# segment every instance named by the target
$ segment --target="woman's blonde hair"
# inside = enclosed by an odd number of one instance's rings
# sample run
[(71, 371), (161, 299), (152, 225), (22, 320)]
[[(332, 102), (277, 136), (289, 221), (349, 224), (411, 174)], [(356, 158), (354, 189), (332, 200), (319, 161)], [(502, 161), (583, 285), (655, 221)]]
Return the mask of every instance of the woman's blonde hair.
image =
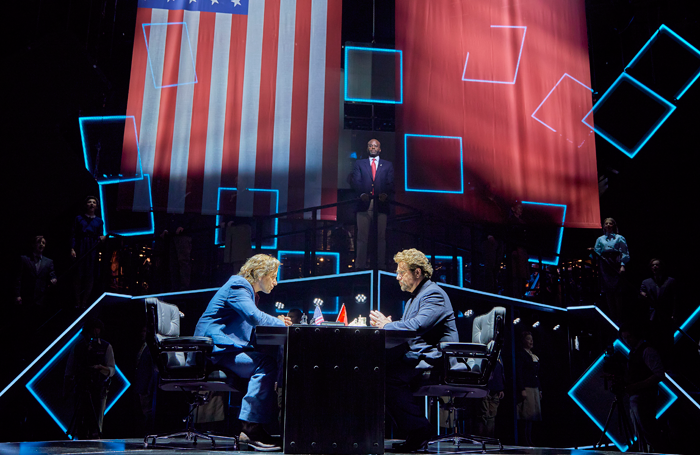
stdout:
[(425, 255), (417, 249), (408, 249), (397, 253), (394, 257), (394, 261), (398, 264), (402, 262), (406, 264), (410, 271), (413, 271), (419, 268), (423, 271), (424, 276), (429, 279), (433, 275), (433, 270), (432, 266)]
[(247, 260), (245, 264), (241, 268), (238, 275), (243, 277), (252, 285), (260, 279), (277, 271), (278, 268), (281, 263), (278, 259), (266, 254), (257, 254)]

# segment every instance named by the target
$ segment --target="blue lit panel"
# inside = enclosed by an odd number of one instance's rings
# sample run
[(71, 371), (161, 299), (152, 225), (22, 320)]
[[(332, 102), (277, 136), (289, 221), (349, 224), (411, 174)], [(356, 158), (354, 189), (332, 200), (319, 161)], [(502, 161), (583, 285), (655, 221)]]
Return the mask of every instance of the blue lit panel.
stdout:
[[(154, 234), (155, 230), (153, 211), (151, 209), (147, 215), (148, 225), (128, 228), (117, 229), (110, 227), (109, 216), (105, 209), (105, 195), (103, 189), (104, 186), (109, 185), (120, 184), (123, 182), (118, 182), (116, 183), (100, 183), (99, 186), (100, 199), (102, 202), (100, 208), (103, 221), (103, 235), (112, 234), (117, 234), (121, 236), (127, 236), (150, 235)], [(145, 184), (147, 185), (149, 198), (149, 206), (152, 207), (151, 183), (149, 174), (144, 174), (145, 180)]]
[[(405, 134), (404, 140), (405, 186), (405, 191), (410, 192), (440, 193), (463, 194), (464, 190), (463, 150), (462, 137), (441, 136), (418, 134)], [(417, 151), (409, 151), (409, 138), (423, 138), (445, 140), (445, 139), (457, 141), (459, 146), (459, 166), (453, 166), (450, 168), (459, 173), (459, 187), (447, 188), (421, 188), (409, 186), (409, 153), (428, 155), (426, 150), (422, 149)], [(421, 176), (426, 176), (426, 168), (418, 171), (414, 174), (419, 180)], [(443, 165), (446, 158), (441, 153), (441, 162)], [(445, 177), (443, 168), (437, 170)], [(428, 179), (439, 184), (436, 179)], [(421, 179), (426, 181), (426, 178)], [(451, 177), (457, 177), (456, 175)]]
[[(149, 65), (155, 89), (184, 85), (189, 85), (197, 83), (196, 69), (192, 47), (186, 22), (168, 22), (166, 23), (144, 23), (142, 26), (148, 58)], [(192, 67), (184, 69), (180, 66), (177, 77), (178, 81), (168, 81), (164, 83), (163, 79), (164, 75), (164, 59), (166, 42), (165, 38), (167, 34), (175, 33), (179, 32), (178, 28), (182, 29), (181, 32), (184, 37), (182, 41), (181, 52), (185, 52), (189, 59), (180, 59), (181, 66), (185, 62)], [(179, 78), (184, 74), (191, 75), (192, 79), (180, 81)]]
[(531, 117), (552, 131), (557, 133), (557, 130), (536, 116), (537, 113), (542, 107), (563, 80), (567, 77), (586, 89), (591, 92), (594, 91), (589, 87), (573, 77), (567, 73), (564, 74), (550, 91), (547, 95), (531, 115)]
[[(123, 116), (87, 117), (79, 117), (79, 123), (85, 166), (88, 171), (92, 174), (98, 183), (103, 184), (121, 182), (142, 180), (143, 176), (137, 130), (134, 116)], [(122, 174), (119, 170), (121, 163), (116, 163), (111, 166), (105, 164), (111, 160), (112, 156), (117, 154), (115, 150), (109, 150), (110, 145), (120, 143), (125, 148), (132, 147), (137, 156), (136, 166), (132, 174)], [(118, 156), (122, 156), (123, 149), (119, 149)]]
[[(630, 158), (634, 158), (639, 151), (661, 126), (677, 107), (673, 105), (628, 74), (623, 72), (618, 78), (596, 103), (591, 110), (581, 121)], [(638, 141), (632, 148), (626, 146), (619, 141), (599, 126), (593, 126), (585, 120), (595, 113), (615, 91), (623, 82), (628, 82), (640, 91), (664, 107), (665, 111), (661, 116), (643, 136)]]
[[(632, 69), (651, 46), (655, 43), (659, 36), (659, 34), (665, 34), (691, 53), (695, 57), (700, 58), (700, 51), (685, 40), (665, 25), (662, 25), (640, 50), (627, 66), (624, 70)], [(700, 75), (700, 65), (697, 70), (688, 80), (683, 86), (681, 86), (674, 96), (676, 100), (680, 99), (692, 84), (697, 80)]]
[[(238, 188), (224, 188), (220, 187), (218, 190), (217, 199), (217, 207), (216, 226), (218, 227), (221, 221), (221, 197), (223, 191), (238, 191)], [(274, 210), (275, 214), (279, 213), (279, 190), (273, 189), (266, 189), (246, 188), (247, 191), (254, 192), (267, 192), (275, 195)], [(261, 245), (261, 249), (277, 249), (277, 241), (279, 218), (273, 218), (273, 227), (274, 237), (271, 245)], [(217, 228), (215, 231), (215, 238), (214, 240), (215, 244), (219, 244), (222, 249), (225, 243), (224, 236), (225, 229)]]
[[(317, 258), (332, 258), (335, 263), (335, 274), (338, 275), (340, 274), (339, 270), (340, 266), (340, 253), (335, 252), (317, 251), (316, 250), (315, 254)], [(294, 251), (280, 250), (277, 254), (277, 259), (281, 262), (283, 262), (283, 257), (287, 256), (287, 257), (291, 256), (304, 257), (305, 253), (304, 251)], [(288, 280), (284, 280), (282, 270), (283, 270), (281, 264), (278, 271), (278, 275), (277, 282), (290, 281)]]
[[(72, 348), (77, 344), (81, 332), (79, 331), (50, 359), (25, 386), (56, 423), (63, 433), (67, 433), (67, 427), (73, 415), (73, 401), (67, 402), (62, 395), (62, 388), (65, 364), (61, 361), (67, 358)], [(130, 384), (120, 369), (115, 364), (115, 374), (110, 385), (105, 414), (109, 411), (124, 393)], [(62, 368), (56, 370), (57, 365)], [(72, 440), (72, 435), (67, 436)]]
[[(344, 85), (345, 101), (354, 102), (376, 103), (387, 104), (403, 104), (403, 59), (401, 50), (349, 46), (345, 46), (345, 60)], [(394, 65), (397, 55), (399, 60), (398, 65), (399, 78), (398, 99), (387, 99), (375, 98), (371, 95), (349, 93), (349, 79), (354, 70), (352, 63), (354, 59), (350, 58), (350, 53), (357, 53), (360, 52), (364, 53), (387, 54), (394, 54)], [(366, 83), (357, 85), (366, 88), (372, 85), (370, 80), (369, 84)]]
[(487, 83), (504, 84), (513, 85), (516, 81), (523, 49), (527, 27), (524, 26), (491, 25), (491, 28), (508, 29), (522, 29), (523, 31), (522, 39), (514, 75), (512, 81), (508, 80), (490, 80), (467, 78), (466, 76), (470, 53), (468, 51), (466, 58), (462, 77), (462, 81)]
[[(463, 260), (462, 256), (457, 256), (458, 268), (458, 279), (459, 287), (463, 287)], [(436, 255), (435, 259), (437, 263), (449, 263), (451, 266), (452, 260), (452, 256), (446, 256)], [(431, 259), (431, 255), (426, 255), (426, 259)]]
[[(561, 210), (561, 222), (560, 227), (558, 230), (558, 237), (556, 241), (556, 256), (542, 259), (543, 264), (556, 266), (559, 262), (559, 255), (561, 250), (561, 246), (563, 238), (565, 218), (567, 205), (526, 201), (522, 201), (522, 205), (533, 205), (546, 207), (550, 207), (555, 210)], [(530, 256), (528, 260), (534, 263), (539, 263), (539, 258), (536, 256)]]

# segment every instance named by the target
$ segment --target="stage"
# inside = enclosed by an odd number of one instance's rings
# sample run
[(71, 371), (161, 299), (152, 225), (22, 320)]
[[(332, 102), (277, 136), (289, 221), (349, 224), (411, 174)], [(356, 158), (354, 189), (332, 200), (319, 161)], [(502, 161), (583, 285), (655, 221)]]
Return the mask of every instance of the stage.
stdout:
[[(177, 454), (200, 455), (222, 452), (234, 453), (231, 449), (233, 444), (222, 441), (213, 448), (208, 441), (203, 441), (195, 445), (183, 440), (160, 442), (154, 447), (144, 448), (143, 439), (115, 439), (109, 440), (51, 441), (12, 443), (0, 443), (0, 454), (5, 455), (24, 454), (49, 454), (56, 455), (79, 454), (103, 454), (120, 453), (131, 454), (152, 452), (161, 455)], [(534, 455), (575, 454), (600, 455), (620, 452), (615, 451), (587, 450), (568, 448), (551, 448), (504, 446), (503, 450), (487, 452), (495, 454), (521, 454)], [(440, 443), (432, 446), (426, 451), (420, 453), (438, 453), (442, 454), (461, 453), (480, 453), (479, 447), (474, 445), (462, 445), (458, 448), (452, 443)], [(388, 454), (391, 449), (391, 444), (397, 440), (386, 440), (385, 445)], [(252, 453), (252, 451), (236, 451), (235, 453), (243, 452)]]

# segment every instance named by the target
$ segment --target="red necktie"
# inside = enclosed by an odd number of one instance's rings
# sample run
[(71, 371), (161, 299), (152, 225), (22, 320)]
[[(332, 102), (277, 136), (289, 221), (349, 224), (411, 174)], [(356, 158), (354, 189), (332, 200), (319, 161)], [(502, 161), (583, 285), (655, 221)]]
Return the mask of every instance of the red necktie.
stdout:
[[(372, 164), (371, 162), (372, 176), (374, 182), (376, 175), (376, 158), (372, 158)], [(372, 190), (372, 195), (374, 195), (374, 187)]]

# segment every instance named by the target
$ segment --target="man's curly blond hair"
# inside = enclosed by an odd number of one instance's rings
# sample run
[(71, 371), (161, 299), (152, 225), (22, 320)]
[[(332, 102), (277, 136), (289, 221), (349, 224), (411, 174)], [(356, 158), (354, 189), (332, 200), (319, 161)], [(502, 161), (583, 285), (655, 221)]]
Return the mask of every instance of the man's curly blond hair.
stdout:
[(397, 253), (394, 257), (394, 261), (398, 264), (402, 262), (406, 264), (410, 271), (413, 271), (419, 268), (423, 271), (424, 276), (429, 279), (432, 276), (433, 268), (426, 256), (423, 253), (416, 249), (408, 249)]
[(247, 260), (245, 264), (241, 268), (238, 275), (243, 277), (252, 285), (260, 279), (277, 271), (280, 264), (280, 261), (270, 255), (262, 254), (257, 254)]

